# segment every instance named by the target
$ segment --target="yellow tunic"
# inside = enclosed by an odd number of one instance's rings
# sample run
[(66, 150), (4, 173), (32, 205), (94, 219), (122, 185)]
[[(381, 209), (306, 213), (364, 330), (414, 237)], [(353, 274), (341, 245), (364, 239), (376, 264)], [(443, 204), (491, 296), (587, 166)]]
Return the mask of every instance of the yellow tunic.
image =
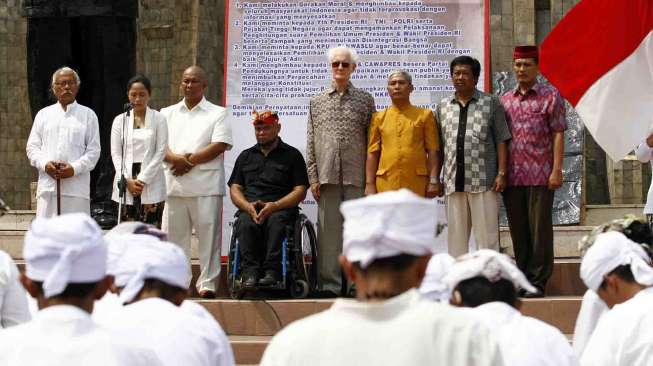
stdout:
[(407, 188), (419, 195), (425, 196), (429, 179), (429, 173), (427, 167), (427, 150), (439, 150), (440, 144), (433, 112), (429, 109), (420, 108), (410, 105), (400, 108), (393, 106), (373, 114), (368, 137), (368, 153), (380, 151), (379, 165), (376, 174), (376, 187), (378, 192)]

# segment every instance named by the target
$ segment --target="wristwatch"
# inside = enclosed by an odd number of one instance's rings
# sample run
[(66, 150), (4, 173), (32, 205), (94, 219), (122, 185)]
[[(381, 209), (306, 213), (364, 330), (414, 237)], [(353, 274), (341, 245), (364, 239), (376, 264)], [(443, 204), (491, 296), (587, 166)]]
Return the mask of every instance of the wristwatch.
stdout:
[(440, 183), (439, 179), (434, 177), (430, 177), (429, 183), (433, 185), (436, 185)]
[(497, 175), (503, 177), (505, 176), (505, 172), (503, 171), (498, 171)]

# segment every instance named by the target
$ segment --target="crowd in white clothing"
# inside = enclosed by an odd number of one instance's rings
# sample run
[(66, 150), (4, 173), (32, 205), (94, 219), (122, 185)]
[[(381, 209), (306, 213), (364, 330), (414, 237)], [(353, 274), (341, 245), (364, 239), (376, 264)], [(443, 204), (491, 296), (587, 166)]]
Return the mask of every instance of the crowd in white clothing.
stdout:
[[(631, 219), (618, 230), (609, 231), (604, 225), (582, 241), (584, 255), (580, 275), (588, 288), (577, 323), (575, 349), (557, 328), (520, 313), (519, 289), (537, 291), (508, 256), (491, 250), (480, 250), (454, 259), (445, 254), (432, 255), (437, 242), (433, 231), (424, 229), (437, 226), (438, 217), (425, 214), (434, 211), (434, 203), (401, 189), (347, 202), (340, 207), (345, 220), (343, 251), (340, 261), (346, 275), (357, 285), (356, 299), (337, 299), (330, 309), (292, 323), (272, 338), (263, 356), (262, 365), (429, 365), (612, 365), (645, 366), (653, 359), (653, 314), (653, 270), (648, 246), (653, 238), (647, 223)], [(105, 235), (87, 214), (75, 213), (49, 218), (36, 218), (26, 235), (24, 249), (25, 271), (21, 276), (10, 257), (0, 252), (0, 325), (0, 365), (234, 365), (234, 355), (223, 328), (204, 307), (185, 298), (190, 277), (184, 252), (176, 245), (166, 241), (165, 233), (143, 223), (124, 223)], [(26, 291), (35, 301), (38, 311), (29, 314)], [(412, 225), (406, 220), (418, 214), (429, 222)]]

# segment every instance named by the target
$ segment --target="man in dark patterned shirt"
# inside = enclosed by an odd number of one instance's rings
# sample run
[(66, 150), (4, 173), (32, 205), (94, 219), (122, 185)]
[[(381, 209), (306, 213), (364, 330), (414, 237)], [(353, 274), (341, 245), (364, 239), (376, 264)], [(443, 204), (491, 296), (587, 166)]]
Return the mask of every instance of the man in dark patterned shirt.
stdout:
[(564, 101), (556, 89), (537, 81), (538, 69), (538, 49), (534, 46), (520, 46), (515, 48), (513, 65), (518, 85), (515, 89), (509, 91), (502, 96), (501, 101), (505, 109), (509, 126), (513, 137), (508, 150), (508, 186), (503, 195), (517, 264), (520, 270), (524, 272), (530, 282), (538, 288), (539, 294), (524, 294), (529, 297), (542, 296), (547, 281), (552, 274), (554, 259), (552, 217), (552, 209), (555, 190), (561, 187), (564, 143), (564, 132), (566, 125)]
[(468, 56), (459, 56), (450, 62), (451, 77), (456, 93), (439, 101), (436, 110), (436, 117), (444, 149), (444, 172), (445, 198), (448, 221), (448, 239), (449, 253), (455, 257), (467, 252), (471, 229), (479, 248), (499, 250), (499, 229), (498, 216), (499, 212), (498, 193), (502, 192), (506, 185), (506, 145), (511, 136), (506, 123), (504, 111), (498, 97), (476, 90), (481, 68), (479, 61)]
[(364, 174), (366, 155), (366, 135), (372, 114), (376, 111), (373, 97), (367, 92), (353, 86), (349, 79), (355, 70), (358, 59), (355, 50), (341, 46), (329, 50), (328, 57), (332, 69), (333, 79), (330, 87), (311, 98), (307, 129), (307, 166), (311, 191), (318, 204), (318, 219), (317, 242), (319, 257), (319, 281), (322, 297), (335, 297), (342, 292), (342, 277), (338, 257), (342, 251), (342, 226), (343, 220), (339, 210), (340, 204), (346, 200), (362, 197), (364, 189)]

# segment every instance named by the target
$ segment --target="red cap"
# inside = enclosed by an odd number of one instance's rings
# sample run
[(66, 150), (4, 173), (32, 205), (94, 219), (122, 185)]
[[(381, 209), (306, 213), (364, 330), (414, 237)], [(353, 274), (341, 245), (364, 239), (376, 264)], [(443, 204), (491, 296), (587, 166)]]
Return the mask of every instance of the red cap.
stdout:
[(259, 113), (255, 111), (253, 111), (253, 125), (260, 124), (270, 125), (278, 123), (279, 119), (277, 112), (269, 110)]
[(513, 56), (513, 60), (519, 59), (523, 59), (532, 58), (537, 59), (539, 55), (538, 54), (538, 48), (535, 46), (516, 46), (514, 50)]

